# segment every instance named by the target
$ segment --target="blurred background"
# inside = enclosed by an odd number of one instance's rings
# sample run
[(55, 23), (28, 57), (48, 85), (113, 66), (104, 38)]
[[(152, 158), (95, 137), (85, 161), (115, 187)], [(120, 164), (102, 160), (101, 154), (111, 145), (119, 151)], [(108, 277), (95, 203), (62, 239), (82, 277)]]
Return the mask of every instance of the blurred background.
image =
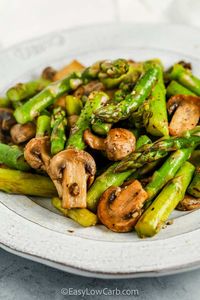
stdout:
[[(183, 24), (193, 26), (200, 26), (200, 0), (58, 0), (54, 1), (50, 0), (0, 0), (0, 50), (22, 41), (43, 35), (50, 32), (58, 30), (97, 23), (114, 22), (131, 22), (170, 23)], [(67, 299), (67, 297), (61, 294), (61, 288), (83, 288), (87, 287), (92, 289), (97, 287), (102, 288), (109, 287), (123, 289), (139, 289), (139, 294), (138, 299), (154, 299), (152, 300), (170, 299), (195, 300), (200, 298), (199, 284), (200, 280), (200, 270), (195, 271), (182, 274), (157, 278), (120, 280), (101, 280), (97, 279), (80, 277), (75, 275), (68, 274), (16, 256), (6, 252), (0, 249), (0, 299), (6, 300), (53, 299)], [(106, 299), (114, 299), (114, 297), (107, 297)], [(95, 299), (92, 295), (89, 299)]]
[(200, 26), (200, 0), (58, 0), (54, 1), (48, 0), (0, 0), (0, 43), (1, 47), (7, 47), (15, 43), (53, 31), (65, 28), (95, 23), (110, 22), (151, 22), (155, 23), (160, 22), (167, 22)]

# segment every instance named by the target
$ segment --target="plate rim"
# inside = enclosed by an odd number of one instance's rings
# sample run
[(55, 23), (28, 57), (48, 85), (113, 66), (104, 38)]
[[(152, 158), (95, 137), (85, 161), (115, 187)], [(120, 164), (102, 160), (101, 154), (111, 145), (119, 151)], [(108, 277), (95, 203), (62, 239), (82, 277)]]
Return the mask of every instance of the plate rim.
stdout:
[(155, 271), (124, 273), (114, 273), (90, 271), (88, 270), (70, 266), (66, 264), (62, 263), (58, 263), (49, 259), (45, 259), (41, 257), (17, 250), (4, 244), (0, 243), (0, 248), (4, 250), (9, 253), (13, 254), (25, 259), (45, 265), (49, 267), (75, 275), (91, 278), (108, 279), (120, 279), (143, 278), (162, 277), (172, 275), (180, 274), (196, 270), (200, 268), (200, 260), (198, 264), (194, 263), (182, 267), (178, 269), (170, 268), (165, 270), (164, 272), (160, 271)]

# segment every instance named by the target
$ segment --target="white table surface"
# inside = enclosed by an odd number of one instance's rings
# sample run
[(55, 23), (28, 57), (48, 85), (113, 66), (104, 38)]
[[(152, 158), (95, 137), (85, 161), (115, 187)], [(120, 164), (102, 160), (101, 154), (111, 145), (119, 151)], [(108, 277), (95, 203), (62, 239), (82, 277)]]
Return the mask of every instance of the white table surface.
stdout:
[[(88, 24), (106, 22), (122, 22), (126, 21), (139, 22), (168, 22), (200, 26), (200, 0), (80, 0), (0, 0), (0, 50), (23, 40), (29, 39), (55, 30)], [(90, 278), (86, 278), (62, 272), (16, 256), (0, 249), (0, 299), (8, 300), (39, 299), (63, 299), (68, 297), (61, 294), (61, 289), (65, 288), (82, 289), (87, 288), (91, 289), (100, 288), (137, 289), (139, 294), (138, 299), (158, 300), (165, 299), (172, 299), (192, 300), (200, 299), (200, 291), (199, 287), (200, 279), (200, 270), (198, 270), (177, 275), (156, 278), (116, 280), (103, 280)], [(93, 296), (88, 296), (87, 299), (115, 299), (115, 297)], [(73, 297), (77, 299), (80, 297)], [(126, 299), (129, 297), (122, 297)]]

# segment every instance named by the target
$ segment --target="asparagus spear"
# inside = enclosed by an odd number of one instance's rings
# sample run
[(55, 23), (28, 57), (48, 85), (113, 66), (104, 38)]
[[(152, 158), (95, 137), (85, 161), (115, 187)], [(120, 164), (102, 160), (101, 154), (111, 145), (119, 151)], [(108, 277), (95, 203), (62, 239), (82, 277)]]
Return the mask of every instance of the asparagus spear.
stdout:
[(42, 78), (38, 78), (40, 79), (34, 81), (30, 81), (26, 83), (19, 83), (9, 89), (6, 94), (8, 99), (12, 101), (21, 101), (27, 98), (29, 98), (33, 96), (42, 90), (49, 85), (50, 81)]
[(19, 194), (29, 195), (43, 197), (52, 197), (57, 195), (57, 192), (55, 187), (53, 183), (49, 178), (49, 177), (39, 175), (20, 171), (0, 168), (0, 190), (1, 190), (8, 193)]
[(135, 229), (140, 237), (149, 237), (153, 236), (159, 232), (171, 213), (175, 208), (179, 202), (183, 199), (187, 188), (191, 180), (194, 170), (194, 166), (188, 162), (185, 162), (178, 172), (176, 173), (176, 177), (171, 181), (168, 184), (161, 192), (158, 196), (154, 201), (143, 214), (140, 218), (135, 227)]
[(192, 181), (188, 188), (188, 190), (187, 190), (189, 194), (197, 198), (199, 198), (200, 196), (200, 167), (197, 167)]
[(175, 95), (180, 94), (187, 95), (191, 95), (195, 96), (195, 93), (192, 92), (188, 89), (183, 86), (177, 82), (173, 80), (172, 80), (168, 86), (166, 92), (167, 90), (167, 97), (169, 98)]
[(14, 115), (18, 123), (19, 123), (23, 124), (33, 120), (36, 117), (46, 108), (54, 103), (55, 99), (56, 99), (66, 93), (76, 89), (82, 82), (81, 75), (82, 74), (76, 73), (72, 73), (67, 77), (59, 81), (49, 84), (46, 88), (22, 105), (15, 110)]
[(82, 76), (84, 83), (88, 83), (88, 80), (98, 79), (103, 83), (106, 88), (110, 89), (116, 87), (122, 82), (136, 82), (138, 78), (143, 71), (143, 64), (141, 63), (133, 63), (128, 61), (124, 59), (117, 59), (112, 61), (108, 60), (99, 61), (87, 68), (83, 71)]
[(193, 148), (189, 148), (185, 149), (182, 149), (178, 150), (170, 155), (169, 157), (159, 169), (155, 171), (152, 178), (150, 183), (145, 187), (145, 189), (148, 194), (148, 199), (145, 205), (145, 207), (149, 206), (152, 200), (163, 187), (166, 183), (170, 181), (175, 175), (176, 173), (183, 164), (190, 156), (193, 150)]
[(8, 108), (11, 106), (11, 103), (9, 99), (5, 97), (0, 97), (0, 108), (5, 108), (3, 107)]
[(51, 135), (51, 154), (54, 155), (59, 152), (63, 150), (65, 146), (66, 141), (65, 128), (66, 130), (67, 120), (65, 116), (65, 111), (60, 107), (58, 107), (54, 109), (53, 112), (51, 119), (51, 126), (52, 130)]
[[(125, 99), (125, 98), (132, 90), (134, 85), (134, 81), (133, 78), (130, 82), (126, 80), (129, 78), (125, 78), (119, 85), (120, 89), (115, 92), (114, 97), (112, 100), (116, 102), (120, 102)], [(97, 118), (93, 118), (92, 122), (92, 129), (95, 133), (99, 135), (106, 136), (111, 128), (112, 126), (113, 125), (109, 123), (105, 123), (101, 120)], [(135, 64), (134, 66), (137, 73), (138, 68), (142, 70), (139, 71), (142, 71), (143, 67), (141, 67), (141, 64)], [(132, 66), (128, 72), (127, 75), (132, 72), (133, 66)], [(122, 77), (117, 78), (118, 81), (120, 81), (124, 75), (120, 76)], [(109, 78), (108, 80), (113, 80)], [(115, 78), (113, 79), (116, 80)]]
[(128, 93), (122, 89), (118, 89), (115, 93), (113, 99), (113, 101), (118, 102), (119, 102), (123, 101), (126, 97), (131, 91)]
[(197, 126), (190, 130), (186, 130), (182, 135), (184, 137), (199, 136), (200, 136), (200, 125), (197, 125)]
[(50, 116), (46, 115), (41, 115), (37, 118), (36, 127), (36, 137), (42, 137), (46, 135), (50, 135), (50, 126), (51, 120)]
[(94, 111), (103, 103), (105, 103), (109, 99), (107, 94), (103, 92), (95, 92), (91, 93), (84, 107), (81, 112), (80, 116), (76, 124), (74, 129), (73, 127), (73, 131), (68, 140), (67, 145), (69, 147), (73, 147), (77, 149), (82, 150), (85, 148), (85, 144), (83, 140), (83, 133), (90, 125), (91, 119)]
[[(98, 62), (91, 66), (83, 70), (82, 73), (75, 72), (71, 74), (65, 78), (56, 82), (50, 84), (43, 90), (20, 107), (16, 109), (15, 113), (15, 117), (18, 123), (22, 123), (23, 124), (34, 119), (34, 118), (40, 114), (40, 112), (49, 106), (54, 103), (54, 101), (65, 93), (75, 90), (78, 86), (91, 80), (100, 77), (103, 82), (106, 78), (111, 80), (111, 82), (117, 80), (115, 79), (121, 75), (126, 73), (128, 69), (125, 67), (127, 63), (121, 63), (117, 60), (110, 63), (109, 67), (105, 65), (105, 61), (101, 62)], [(121, 80), (125, 79), (122, 76)]]
[(98, 109), (95, 113), (96, 117), (106, 122), (111, 123), (115, 123), (121, 120), (128, 118), (132, 113), (138, 109), (138, 108), (150, 94), (151, 90), (155, 83), (158, 77), (158, 68), (150, 68), (138, 81), (132, 92), (122, 101), (116, 104), (117, 103), (112, 103), (104, 106), (104, 107)]
[[(198, 136), (193, 135), (189, 137), (175, 137), (166, 139), (159, 141), (157, 141), (150, 145), (147, 145), (130, 154), (130, 155), (121, 161), (119, 163), (115, 170), (115, 172), (122, 172), (129, 169), (133, 169), (137, 168), (146, 163), (149, 163), (164, 157), (168, 154), (168, 152), (177, 150), (182, 148), (193, 147), (194, 147), (200, 144), (200, 137)], [(188, 133), (189, 135), (189, 130)]]
[[(120, 173), (114, 173), (114, 171), (118, 164), (118, 162), (117, 162), (113, 164), (107, 169), (107, 170), (98, 177), (97, 177), (95, 181), (89, 190), (87, 194), (87, 206), (90, 210), (95, 211), (96, 211), (97, 203), (103, 192), (111, 186), (118, 186), (122, 185), (125, 180), (135, 171), (131, 170)], [(144, 144), (149, 143), (150, 139), (146, 136), (142, 136), (137, 140), (136, 147), (139, 147)]]
[(136, 150), (137, 150), (143, 146), (148, 145), (146, 144), (151, 144), (152, 142), (150, 138), (146, 135), (140, 135), (136, 142)]
[(50, 135), (50, 124), (51, 118), (47, 115), (41, 115), (37, 118), (36, 129), (36, 137), (42, 137), (46, 135)]
[(120, 83), (124, 82), (128, 83), (126, 82), (136, 83), (136, 82), (143, 71), (143, 64), (141, 63), (130, 63), (125, 60), (121, 59), (118, 59), (112, 62), (106, 62), (102, 63), (101, 67), (101, 71), (100, 71), (98, 76), (100, 80), (104, 85), (105, 87), (109, 89), (117, 87)]
[(111, 128), (112, 125), (108, 123), (105, 123), (98, 119), (95, 119), (94, 122), (92, 120), (92, 129), (95, 133), (99, 135), (106, 136)]
[(61, 212), (65, 216), (70, 218), (81, 225), (81, 226), (86, 227), (92, 226), (96, 225), (97, 221), (97, 216), (93, 213), (88, 210), (89, 209), (83, 208), (82, 209), (78, 208), (66, 209), (62, 208), (62, 202), (58, 197), (54, 197), (53, 199), (52, 197), (52, 205)]
[(169, 73), (168, 75), (171, 80), (175, 80), (177, 81), (185, 87), (197, 95), (200, 96), (200, 79), (193, 75), (191, 71), (191, 70), (185, 68), (180, 64), (175, 64), (172, 69)]
[(143, 121), (147, 132), (155, 136), (169, 136), (168, 125), (167, 111), (166, 104), (166, 92), (163, 77), (163, 70), (160, 64), (154, 62), (154, 63), (149, 62), (148, 65), (153, 67), (153, 65), (157, 67), (158, 71), (158, 79), (156, 83), (151, 92), (150, 96), (147, 101), (146, 105), (144, 106)]
[(0, 162), (6, 165), (11, 168), (17, 169), (22, 171), (26, 171), (30, 169), (30, 166), (25, 162), (23, 151), (17, 146), (11, 146), (6, 144), (0, 143)]
[(67, 116), (76, 115), (80, 115), (82, 107), (83, 107), (82, 103), (80, 99), (74, 96), (70, 95), (67, 95), (65, 101), (66, 99), (66, 110)]

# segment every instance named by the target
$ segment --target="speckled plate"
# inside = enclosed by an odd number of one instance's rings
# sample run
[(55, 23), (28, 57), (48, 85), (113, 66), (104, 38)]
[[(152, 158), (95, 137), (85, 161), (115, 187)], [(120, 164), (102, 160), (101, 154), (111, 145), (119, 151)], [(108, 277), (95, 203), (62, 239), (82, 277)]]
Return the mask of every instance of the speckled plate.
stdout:
[[(121, 278), (130, 277), (153, 276), (175, 273), (190, 269), (200, 267), (200, 210), (190, 213), (173, 213), (174, 224), (161, 231), (155, 238), (140, 240), (135, 233), (119, 234), (113, 233), (102, 226), (87, 228), (82, 228), (72, 221), (60, 215), (52, 208), (48, 199), (37, 199), (0, 193), (0, 241), (2, 248), (33, 260), (70, 272), (82, 275), (107, 278)], [(101, 25), (56, 32), (15, 46), (0, 53), (0, 88), (2, 92), (11, 84), (37, 76), (45, 66), (51, 65), (55, 67), (59, 67), (75, 58), (87, 65), (99, 59), (108, 58), (126, 57), (138, 60), (158, 57), (162, 59), (166, 66), (181, 59), (190, 60), (193, 64), (195, 73), (200, 75), (200, 35), (198, 29), (179, 26), (166, 25), (101, 24)]]

